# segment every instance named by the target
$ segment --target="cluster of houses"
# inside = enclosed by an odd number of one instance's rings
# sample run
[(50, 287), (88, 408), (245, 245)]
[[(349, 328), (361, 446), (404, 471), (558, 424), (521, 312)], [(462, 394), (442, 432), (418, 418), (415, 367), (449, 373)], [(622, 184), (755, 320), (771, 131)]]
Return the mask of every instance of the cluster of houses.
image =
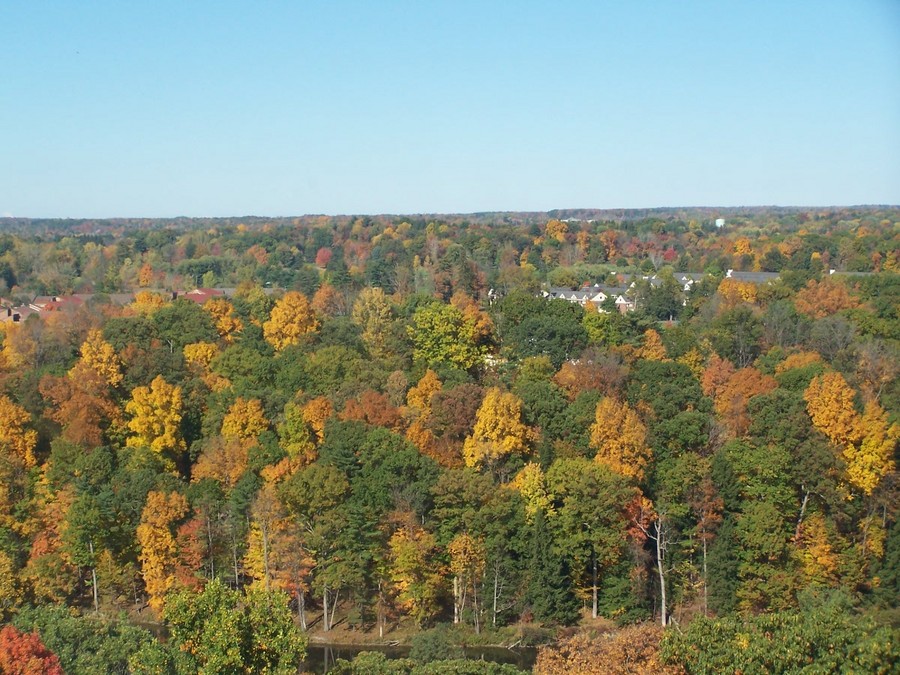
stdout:
[[(655, 274), (638, 276), (615, 273), (618, 283), (614, 285), (592, 284), (585, 283), (578, 291), (567, 287), (551, 287), (541, 292), (544, 297), (550, 299), (561, 299), (584, 306), (589, 302), (596, 306), (599, 312), (608, 312), (602, 305), (611, 298), (620, 314), (636, 310), (635, 295), (635, 288), (639, 280), (644, 281), (655, 287), (663, 283), (662, 278)], [(779, 273), (755, 272), (742, 272), (729, 269), (726, 274), (726, 278), (760, 285), (776, 281), (779, 277)], [(674, 272), (673, 276), (686, 296), (694, 285), (710, 275), (706, 273), (684, 272)]]
[[(19, 323), (25, 321), (29, 316), (36, 315), (41, 318), (51, 312), (72, 311), (95, 298), (99, 294), (82, 293), (63, 296), (38, 296), (28, 303), (17, 303), (0, 297), (0, 323)], [(172, 299), (183, 298), (201, 304), (215, 297), (231, 297), (237, 289), (231, 288), (200, 288), (189, 291), (170, 291), (146, 289)], [(134, 301), (135, 293), (100, 294), (105, 302), (124, 306)]]

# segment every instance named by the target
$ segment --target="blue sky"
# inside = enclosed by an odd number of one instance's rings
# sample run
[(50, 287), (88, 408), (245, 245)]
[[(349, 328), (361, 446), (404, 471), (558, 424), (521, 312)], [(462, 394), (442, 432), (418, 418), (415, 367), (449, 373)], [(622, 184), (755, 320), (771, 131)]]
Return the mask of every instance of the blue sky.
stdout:
[(832, 205), (900, 203), (900, 0), (672, 2), (668, 0), (517, 2), (496, 0), (229, 2), (60, 2), (0, 0), (0, 215), (43, 217), (192, 216), (455, 212), (708, 205)]

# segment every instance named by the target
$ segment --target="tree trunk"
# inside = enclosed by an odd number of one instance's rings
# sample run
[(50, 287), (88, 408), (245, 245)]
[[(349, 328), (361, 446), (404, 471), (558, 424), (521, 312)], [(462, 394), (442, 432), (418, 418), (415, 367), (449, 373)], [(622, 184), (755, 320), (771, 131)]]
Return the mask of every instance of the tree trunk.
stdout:
[(480, 622), (478, 605), (477, 588), (477, 582), (473, 577), (473, 602), (474, 624), (476, 634), (480, 634)]
[(301, 627), (305, 632), (307, 629), (307, 622), (305, 608), (305, 592), (298, 589), (296, 592), (298, 604), (298, 616)]
[(459, 580), (458, 576), (454, 575), (453, 580), (453, 606), (454, 612), (453, 621), (454, 625), (459, 623), (460, 608), (459, 605), (460, 603)]
[(334, 616), (336, 612), (337, 607), (339, 603), (339, 596), (340, 592), (338, 589), (335, 593), (332, 604), (331, 616), (330, 619), (329, 626), (333, 628), (334, 622)]
[(668, 622), (666, 598), (666, 588), (664, 564), (664, 560), (665, 544), (664, 540), (665, 532), (661, 517), (655, 522), (656, 536), (657, 564), (661, 594), (660, 601), (661, 624), (664, 628)]
[[(91, 568), (93, 601), (95, 612), (99, 612), (99, 601), (97, 577), (95, 563)], [(94, 550), (92, 540), (89, 540), (89, 550), (93, 562)]]
[(330, 629), (329, 620), (328, 591), (327, 586), (323, 586), (323, 631), (327, 633)]
[(795, 541), (799, 539), (801, 528), (802, 523), (805, 515), (805, 511), (807, 507), (810, 492), (804, 488), (804, 494), (797, 523), (795, 530), (795, 535), (794, 537)]
[(499, 581), (499, 573), (495, 567), (493, 590), (492, 624), (492, 627), (496, 628), (498, 609)]
[(598, 617), (598, 569), (596, 552), (592, 550), (592, 618), (595, 619)]

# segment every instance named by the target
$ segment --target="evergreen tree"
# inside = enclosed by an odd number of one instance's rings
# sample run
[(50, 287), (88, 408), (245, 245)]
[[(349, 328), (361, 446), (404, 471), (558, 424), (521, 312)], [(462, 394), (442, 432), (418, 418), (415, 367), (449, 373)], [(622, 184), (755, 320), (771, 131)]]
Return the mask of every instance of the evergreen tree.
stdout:
[(578, 602), (573, 593), (571, 580), (567, 563), (553, 548), (543, 512), (539, 510), (536, 515), (532, 531), (532, 552), (530, 570), (530, 580), (527, 592), (527, 601), (536, 619), (542, 622), (570, 625), (576, 622), (580, 615)]

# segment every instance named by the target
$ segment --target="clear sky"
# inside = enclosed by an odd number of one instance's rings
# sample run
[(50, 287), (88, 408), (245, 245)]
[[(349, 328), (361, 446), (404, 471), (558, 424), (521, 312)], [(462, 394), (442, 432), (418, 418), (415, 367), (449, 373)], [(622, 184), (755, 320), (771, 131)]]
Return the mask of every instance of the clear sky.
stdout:
[(900, 0), (691, 1), (651, 0), (594, 1), (340, 0), (267, 2), (0, 0), (0, 215), (41, 217), (194, 216), (455, 212), (704, 205), (805, 205), (900, 204)]

